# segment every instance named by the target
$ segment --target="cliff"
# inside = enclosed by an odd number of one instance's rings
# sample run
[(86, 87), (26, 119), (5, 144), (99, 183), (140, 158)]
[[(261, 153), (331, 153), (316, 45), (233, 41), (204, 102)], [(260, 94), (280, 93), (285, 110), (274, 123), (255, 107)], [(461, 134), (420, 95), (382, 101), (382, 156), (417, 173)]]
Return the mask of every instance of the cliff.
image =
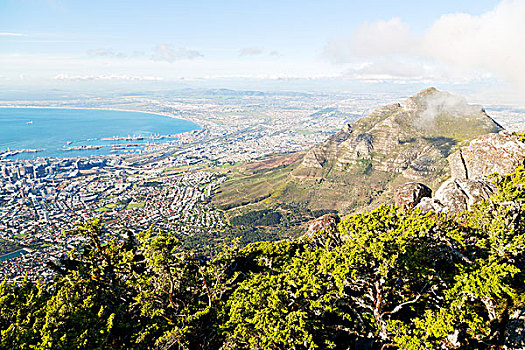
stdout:
[(493, 193), (495, 185), (491, 180), (489, 175), (496, 173), (506, 175), (513, 172), (521, 165), (525, 165), (525, 145), (518, 136), (502, 131), (503, 132), (484, 135), (474, 140), (467, 146), (461, 148), (451, 155), (448, 159), (451, 177), (440, 186), (432, 198), (429, 194), (425, 196), (418, 196), (419, 192), (413, 190), (414, 186), (411, 182), (399, 187), (396, 192), (407, 192), (406, 197), (415, 199), (406, 203), (396, 200), (396, 204), (407, 204), (420, 208), (424, 211), (439, 211), (453, 213), (459, 213), (463, 211), (472, 209), (473, 205), (490, 198)]

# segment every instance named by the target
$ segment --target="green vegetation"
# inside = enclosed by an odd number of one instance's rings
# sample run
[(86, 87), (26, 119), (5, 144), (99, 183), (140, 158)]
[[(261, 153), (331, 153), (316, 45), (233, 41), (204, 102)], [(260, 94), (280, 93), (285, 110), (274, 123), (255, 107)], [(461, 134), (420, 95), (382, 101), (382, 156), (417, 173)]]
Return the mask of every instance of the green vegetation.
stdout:
[(179, 173), (183, 173), (186, 171), (187, 171), (193, 167), (195, 166), (187, 165), (183, 165), (185, 166), (177, 166), (164, 168), (163, 171), (165, 173), (174, 173), (178, 174)]
[(269, 210), (261, 210), (249, 212), (243, 215), (237, 216), (231, 219), (230, 223), (235, 226), (243, 226), (241, 225), (250, 226), (270, 226), (277, 225), (281, 222), (282, 214), (278, 212), (276, 212)]
[(102, 207), (99, 208), (95, 210), (95, 212), (100, 213), (108, 212), (110, 211), (126, 209), (141, 208), (144, 206), (144, 203), (129, 203), (126, 201), (120, 201), (118, 202), (108, 203)]
[(95, 212), (100, 213), (111, 211), (112, 210), (108, 208), (104, 206), (104, 207), (99, 208), (94, 210)]
[(249, 203), (255, 203), (270, 197), (276, 188), (282, 188), (289, 180), (288, 174), (289, 170), (285, 168), (286, 169), (266, 170), (245, 174), (238, 172), (231, 175), (232, 180), (228, 180), (221, 185), (221, 191), (213, 199), (214, 205), (221, 209), (226, 210), (245, 205)]
[(372, 169), (372, 159), (370, 158), (359, 158), (355, 167), (357, 168), (356, 170), (364, 174), (368, 174)]
[(477, 137), (486, 133), (497, 132), (501, 131), (501, 128), (494, 123), (489, 123), (487, 119), (476, 116), (466, 116), (460, 117), (444, 112), (437, 115), (430, 126), (426, 126), (425, 131), (427, 135), (448, 138), (458, 142), (475, 139)]
[[(79, 226), (68, 234), (87, 238), (86, 244), (52, 266), (57, 274), (52, 286), (29, 283), (13, 285), (4, 281), (0, 286), (0, 348), (88, 349), (345, 349), (371, 344), (374, 349), (396, 348), (403, 349), (484, 349), (501, 348), (509, 314), (515, 309), (525, 307), (525, 206), (525, 166), (508, 175), (492, 177), (497, 189), (491, 200), (481, 203), (472, 211), (456, 216), (407, 210), (384, 205), (371, 212), (353, 215), (341, 221), (337, 228), (292, 240), (253, 243), (243, 247), (235, 240), (211, 256), (203, 256), (183, 248), (174, 235), (151, 230), (134, 237), (128, 234), (121, 236), (104, 230), (100, 219)], [(238, 217), (239, 224), (272, 218), (271, 211), (256, 211)]]
[(138, 203), (129, 203), (126, 208), (127, 209), (143, 208), (145, 204), (144, 202), (140, 202)]
[(515, 131), (514, 135), (515, 135), (521, 140), (519, 141), (525, 142), (525, 132), (520, 133), (516, 133)]
[(304, 233), (305, 223), (320, 216), (330, 213), (337, 213), (332, 210), (325, 210), (311, 211), (305, 207), (295, 206), (286, 206), (274, 206), (269, 209), (253, 210), (237, 213), (229, 220), (231, 225), (219, 232), (208, 232), (195, 234), (190, 236), (182, 235), (177, 236), (181, 241), (183, 249), (192, 250), (200, 254), (209, 255), (218, 250), (227, 242), (238, 239), (241, 246), (245, 246), (251, 243), (265, 241), (273, 241), (296, 238)]
[[(297, 168), (298, 161), (283, 167), (244, 169), (231, 169), (228, 175), (228, 180), (221, 185), (218, 192), (212, 197), (212, 204), (219, 209), (225, 210), (228, 217), (234, 217), (247, 211), (271, 209), (276, 206), (281, 207), (297, 205), (309, 210), (335, 210), (346, 214), (350, 213), (356, 208), (362, 208), (369, 205), (374, 206), (378, 203), (387, 201), (390, 196), (381, 196), (388, 184), (394, 182), (394, 173), (375, 170), (370, 159), (362, 159), (350, 171), (345, 171), (314, 169), (320, 172), (319, 177), (311, 176), (305, 172), (305, 168)], [(407, 180), (399, 176), (399, 181)]]

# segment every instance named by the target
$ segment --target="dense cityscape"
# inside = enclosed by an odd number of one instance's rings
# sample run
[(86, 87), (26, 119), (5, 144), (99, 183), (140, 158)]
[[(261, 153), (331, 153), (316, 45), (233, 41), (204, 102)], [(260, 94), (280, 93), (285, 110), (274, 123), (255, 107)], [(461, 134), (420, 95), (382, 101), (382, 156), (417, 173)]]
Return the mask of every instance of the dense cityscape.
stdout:
[[(355, 99), (344, 96), (310, 96), (304, 100), (288, 95), (265, 96), (241, 93), (233, 97), (229, 94), (209, 97), (182, 99), (177, 102), (132, 97), (110, 103), (97, 101), (67, 101), (65, 106), (92, 108), (95, 103), (101, 108), (146, 110), (189, 119), (199, 124), (202, 129), (177, 135), (177, 139), (146, 146), (140, 153), (74, 158), (38, 158), (37, 152), (31, 160), (16, 159), (17, 150), (4, 151), (0, 156), (0, 237), (2, 241), (1, 276), (17, 282), (27, 277), (32, 280), (48, 280), (53, 276), (47, 267), (48, 262), (58, 259), (77, 245), (77, 238), (66, 234), (75, 224), (103, 215), (107, 228), (115, 232), (125, 229), (139, 232), (151, 228), (189, 235), (219, 231), (227, 225), (225, 217), (208, 203), (213, 191), (226, 177), (217, 173), (203, 170), (216, 166), (263, 158), (264, 156), (307, 149), (320, 142), (343, 125), (359, 116), (380, 102), (374, 99)], [(46, 101), (43, 107), (66, 107), (57, 101)], [(29, 105), (27, 101), (2, 104), (9, 107)], [(183, 169), (174, 175), (173, 169)]]

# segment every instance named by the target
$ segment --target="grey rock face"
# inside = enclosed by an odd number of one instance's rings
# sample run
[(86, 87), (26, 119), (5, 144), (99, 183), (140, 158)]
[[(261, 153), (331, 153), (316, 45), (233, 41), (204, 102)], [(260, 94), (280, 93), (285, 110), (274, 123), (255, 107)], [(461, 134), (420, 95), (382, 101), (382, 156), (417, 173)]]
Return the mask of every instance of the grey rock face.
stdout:
[(324, 161), (321, 154), (320, 156), (315, 148), (310, 150), (309, 150), (305, 156), (302, 162), (304, 166), (312, 168), (322, 168), (322, 165)]
[(414, 182), (410, 182), (396, 188), (394, 191), (394, 200), (396, 205), (401, 206), (415, 207), (424, 197), (432, 197), (432, 190), (424, 184)]
[(473, 140), (468, 147), (464, 147), (451, 155), (448, 159), (452, 177), (460, 179), (474, 179), (480, 176), (485, 176), (495, 172), (502, 174), (507, 174), (515, 170), (520, 165), (525, 163), (525, 144), (520, 141), (517, 137), (505, 131), (501, 132), (485, 135)]
[[(434, 199), (444, 206), (442, 211), (456, 213), (471, 209), (473, 205), (485, 199), (489, 199), (494, 190), (494, 184), (486, 180), (486, 176), (492, 173), (509, 174), (525, 161), (525, 145), (515, 136), (505, 131), (497, 133), (487, 134), (472, 141), (469, 146), (460, 149), (448, 158), (452, 178), (443, 183), (435, 194)], [(427, 202), (422, 208), (433, 210), (431, 204)]]
[(426, 197), (421, 199), (420, 203), (416, 206), (416, 209), (420, 209), (424, 212), (430, 212), (428, 211), (438, 212), (442, 212), (446, 211), (446, 208), (438, 199)]
[(441, 187), (436, 192), (434, 198), (444, 206), (446, 212), (459, 213), (466, 210), (470, 210), (474, 204), (478, 203), (484, 199), (488, 199), (493, 192), (494, 186), (491, 182), (480, 179), (477, 180), (461, 179), (452, 178), (443, 183)]
[(425, 212), (429, 211), (451, 213), (460, 213), (466, 210), (471, 210), (474, 205), (484, 200), (488, 200), (494, 189), (494, 185), (490, 182), (480, 177), (476, 180), (452, 178), (444, 182), (436, 192), (433, 198), (425, 197), (420, 199), (416, 207)]
[[(469, 146), (462, 148), (448, 157), (449, 165), (452, 177), (443, 183), (435, 193), (433, 198), (421, 198), (415, 207), (425, 211), (430, 211), (452, 213), (456, 214), (471, 209), (477, 203), (490, 198), (495, 188), (494, 184), (487, 180), (486, 176), (492, 173), (507, 174), (512, 172), (519, 166), (525, 163), (525, 144), (517, 137), (505, 131), (484, 135), (472, 141)], [(401, 201), (396, 191), (394, 198), (396, 202)]]

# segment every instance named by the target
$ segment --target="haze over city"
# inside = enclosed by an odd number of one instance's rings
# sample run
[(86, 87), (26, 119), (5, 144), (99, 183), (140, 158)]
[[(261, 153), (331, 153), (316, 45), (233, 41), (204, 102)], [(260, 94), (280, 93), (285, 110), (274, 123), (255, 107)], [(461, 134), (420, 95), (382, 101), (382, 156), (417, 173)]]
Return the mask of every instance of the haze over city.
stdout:
[(435, 85), (460, 89), (467, 86), (471, 94), (491, 88), (493, 103), (522, 101), (525, 72), (522, 63), (525, 59), (524, 31), (525, 2), (521, 0), (487, 1), (370, 1), (364, 2), (342, 1), (103, 1), (82, 2), (58, 0), (5, 0), (0, 5), (0, 85), (8, 89), (18, 88), (97, 89), (123, 87), (149, 86), (153, 88), (202, 87), (260, 88), (264, 90), (328, 90), (351, 91), (368, 87), (372, 89), (405, 89), (401, 85), (422, 86)]

